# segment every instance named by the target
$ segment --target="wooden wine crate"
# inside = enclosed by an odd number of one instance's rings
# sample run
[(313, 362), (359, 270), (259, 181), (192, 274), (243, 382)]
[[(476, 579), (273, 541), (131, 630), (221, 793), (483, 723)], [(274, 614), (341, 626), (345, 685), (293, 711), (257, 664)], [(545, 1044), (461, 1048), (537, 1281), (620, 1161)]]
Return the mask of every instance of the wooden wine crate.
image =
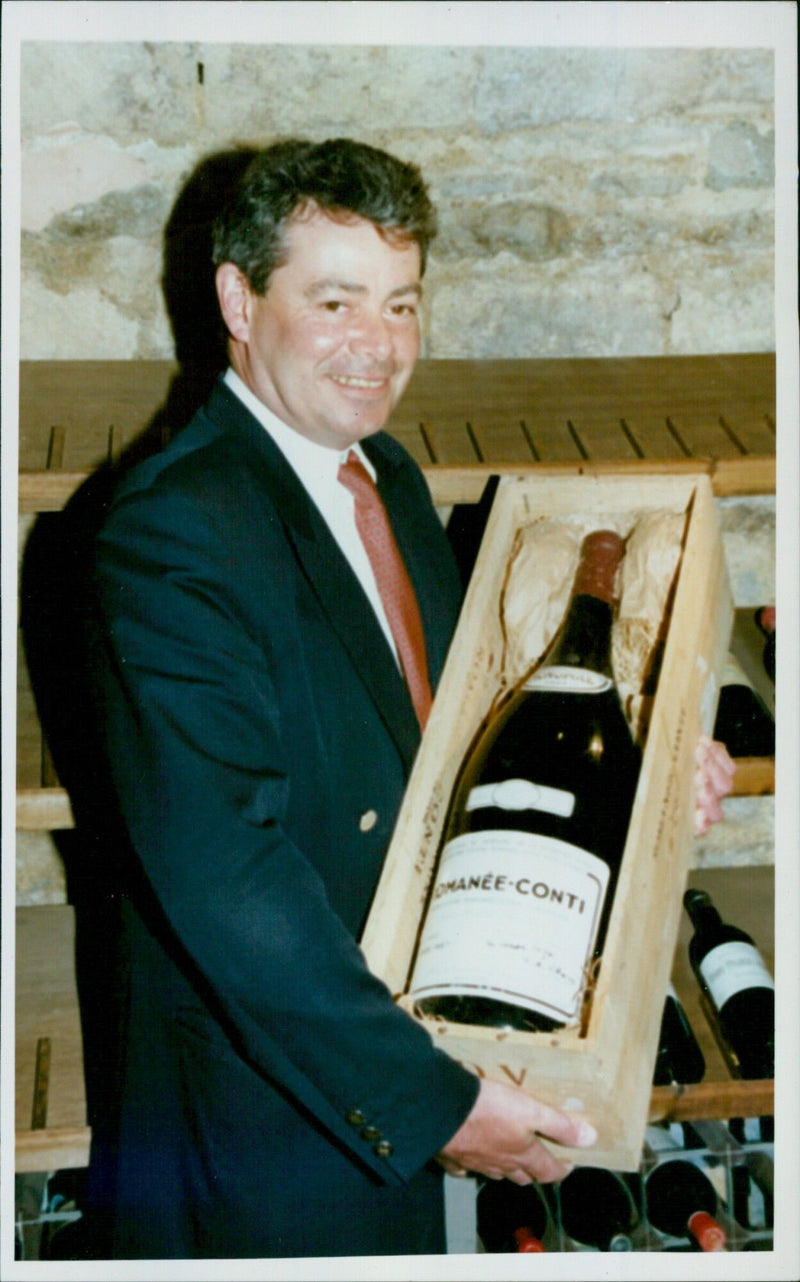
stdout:
[(414, 1013), (407, 993), (419, 931), (451, 794), (463, 759), (499, 688), (504, 647), (500, 599), (517, 530), (543, 516), (588, 515), (597, 529), (613, 514), (662, 510), (686, 512), (685, 539), (638, 788), (599, 977), (587, 1026), (534, 1035), (426, 1020), (425, 1025), (442, 1049), (480, 1075), (517, 1085), (548, 1104), (585, 1113), (599, 1130), (599, 1142), (590, 1150), (563, 1150), (573, 1162), (632, 1171), (639, 1165), (651, 1093), (651, 1082), (662, 1011), (675, 947), (693, 836), (695, 747), (699, 733), (712, 731), (719, 677), (731, 634), (733, 610), (710, 481), (699, 473), (692, 476), (506, 477), (501, 480), (444, 672), (398, 820), (362, 943), (370, 968), (386, 982), (400, 1004)]

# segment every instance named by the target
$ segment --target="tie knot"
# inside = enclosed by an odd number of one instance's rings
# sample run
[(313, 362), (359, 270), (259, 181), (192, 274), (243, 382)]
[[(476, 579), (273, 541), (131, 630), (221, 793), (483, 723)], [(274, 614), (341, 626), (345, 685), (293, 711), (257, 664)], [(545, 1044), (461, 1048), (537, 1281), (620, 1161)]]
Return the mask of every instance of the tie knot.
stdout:
[(375, 493), (376, 488), (368, 472), (354, 451), (350, 450), (344, 463), (339, 466), (338, 479), (356, 498)]

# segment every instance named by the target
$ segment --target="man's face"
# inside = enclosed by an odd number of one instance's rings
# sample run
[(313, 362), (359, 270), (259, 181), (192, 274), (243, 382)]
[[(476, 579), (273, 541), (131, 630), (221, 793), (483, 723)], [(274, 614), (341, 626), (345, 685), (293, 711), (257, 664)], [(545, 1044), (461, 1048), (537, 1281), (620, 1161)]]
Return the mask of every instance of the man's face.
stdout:
[(306, 437), (331, 448), (342, 449), (382, 428), (406, 387), (419, 354), (420, 254), (415, 242), (385, 240), (371, 222), (356, 216), (345, 223), (317, 210), (291, 220), (286, 231), (287, 261), (273, 271), (265, 295), (255, 295), (242, 277), (242, 328), (235, 334), (231, 361), (248, 386), (280, 419)]

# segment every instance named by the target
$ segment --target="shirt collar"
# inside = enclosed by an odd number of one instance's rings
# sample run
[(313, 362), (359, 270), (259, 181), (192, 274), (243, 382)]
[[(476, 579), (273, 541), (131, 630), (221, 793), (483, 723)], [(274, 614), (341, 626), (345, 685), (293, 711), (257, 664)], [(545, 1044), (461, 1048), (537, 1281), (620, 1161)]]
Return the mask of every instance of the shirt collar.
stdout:
[(313, 489), (318, 483), (336, 481), (339, 468), (352, 448), (374, 481), (376, 477), (375, 469), (358, 442), (341, 451), (330, 448), (308, 438), (284, 422), (259, 399), (230, 366), (225, 373), (224, 380), (228, 387), (245, 405), (269, 434), (306, 486)]

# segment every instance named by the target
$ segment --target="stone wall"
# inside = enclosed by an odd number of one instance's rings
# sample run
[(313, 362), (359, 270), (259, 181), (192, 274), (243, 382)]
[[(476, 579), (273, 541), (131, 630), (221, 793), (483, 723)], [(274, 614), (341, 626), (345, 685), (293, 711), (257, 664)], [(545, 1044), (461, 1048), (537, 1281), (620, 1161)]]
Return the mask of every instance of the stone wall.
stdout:
[(388, 148), (421, 165), (441, 210), (441, 233), (429, 268), (427, 353), (436, 357), (603, 356), (773, 349), (773, 56), (769, 49), (482, 48), (35, 42), (22, 47), (22, 357), (27, 358), (158, 358), (172, 356), (172, 337), (160, 287), (163, 228), (181, 188), (202, 158), (235, 145), (259, 145), (290, 133), (319, 138), (345, 133)]
[[(171, 358), (174, 342), (161, 290), (163, 233), (175, 202), (199, 162), (214, 153), (297, 134), (319, 139), (344, 133), (387, 148), (422, 166), (440, 210), (440, 234), (427, 272), (427, 354), (439, 358), (613, 356), (773, 350), (773, 71), (771, 50), (495, 48), (34, 43), (22, 46), (22, 240), (21, 357), (31, 359)], [(739, 605), (774, 600), (774, 499), (719, 501), (728, 559)], [(773, 859), (772, 798), (737, 798), (726, 802), (726, 818), (695, 850), (698, 867), (731, 861), (731, 841), (755, 863)], [(49, 833), (19, 833), (17, 843), (19, 903), (63, 902), (67, 894), (63, 865)]]

